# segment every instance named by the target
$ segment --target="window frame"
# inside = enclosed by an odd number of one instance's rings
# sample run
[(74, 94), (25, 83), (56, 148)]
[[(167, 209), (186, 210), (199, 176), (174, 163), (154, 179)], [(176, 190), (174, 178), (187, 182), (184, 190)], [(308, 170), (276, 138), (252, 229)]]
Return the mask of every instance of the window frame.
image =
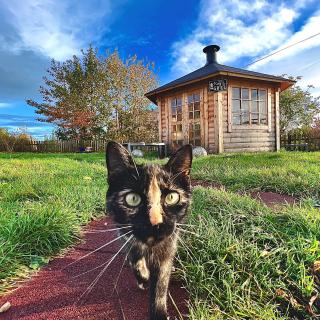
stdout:
[[(230, 106), (231, 110), (231, 123), (232, 127), (241, 128), (259, 128), (263, 129), (268, 128), (269, 124), (269, 114), (271, 111), (268, 106), (269, 100), (268, 92), (268, 88), (264, 87), (252, 87), (248, 85), (235, 85), (230, 88), (231, 99), (230, 97), (231, 102)], [(241, 121), (242, 113), (241, 109), (242, 101), (248, 101), (248, 123), (242, 124)], [(233, 101), (235, 100), (240, 101), (239, 106), (239, 111), (234, 113), (234, 106)], [(247, 89), (249, 93), (247, 99), (242, 99), (242, 89)], [(240, 89), (240, 94), (239, 98), (234, 98), (233, 89)], [(258, 114), (258, 123), (252, 123), (252, 114)], [(259, 99), (259, 92), (264, 90), (265, 94), (265, 100)], [(260, 112), (260, 103), (265, 102), (265, 113)], [(240, 123), (234, 123), (234, 116), (235, 114), (239, 115), (240, 119)], [(253, 101), (257, 102), (258, 112), (253, 112)], [(252, 95), (252, 90), (257, 90), (257, 99), (253, 100)], [(265, 123), (261, 123), (261, 115), (265, 114)]]
[[(202, 130), (204, 130), (202, 122), (202, 107), (201, 90), (191, 90), (193, 91), (186, 92), (187, 112), (188, 139), (188, 143), (192, 144), (194, 146), (202, 146)], [(199, 106), (197, 110), (195, 107), (197, 102)], [(195, 113), (199, 113), (199, 117), (195, 117)], [(200, 131), (199, 132), (198, 136), (194, 134), (198, 131)], [(188, 99), (191, 95), (192, 97), (192, 101)], [(195, 99), (195, 96), (198, 96), (198, 100)], [(199, 129), (194, 128), (199, 125)], [(190, 117), (190, 114), (192, 114), (192, 117)], [(196, 143), (197, 140), (200, 143)], [(190, 108), (191, 105), (191, 110)]]
[[(181, 147), (184, 143), (183, 124), (183, 99), (182, 95), (178, 95), (170, 97), (169, 96), (168, 102), (169, 100), (170, 116), (170, 124), (171, 128), (170, 132), (170, 136), (172, 144), (181, 145)], [(181, 133), (181, 139), (178, 139), (178, 133)], [(178, 120), (178, 115), (181, 115), (181, 120)], [(181, 131), (177, 131), (178, 127), (181, 127)], [(177, 104), (180, 99), (181, 104)], [(178, 107), (180, 107), (180, 112), (178, 112)], [(172, 101), (175, 101), (175, 104), (173, 105)], [(175, 112), (173, 112), (174, 107), (175, 108)]]

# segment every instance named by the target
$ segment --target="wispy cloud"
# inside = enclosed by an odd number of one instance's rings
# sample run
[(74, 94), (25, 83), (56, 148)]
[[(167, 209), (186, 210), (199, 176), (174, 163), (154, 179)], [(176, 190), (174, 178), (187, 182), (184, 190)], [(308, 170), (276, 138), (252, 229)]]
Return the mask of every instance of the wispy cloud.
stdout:
[(42, 54), (45, 56), (59, 60), (63, 60), (70, 57), (74, 54), (79, 53), (80, 49), (86, 47), (90, 43), (95, 43), (102, 36), (109, 26), (104, 19), (111, 14), (111, 0), (101, 1), (103, 0), (81, 1), (73, 0), (63, 1), (41, 0), (9, 0), (11, 1), (0, 0), (6, 21), (13, 29), (10, 37), (2, 35), (2, 44), (1, 46), (3, 50), (18, 52), (25, 50), (31, 50)]
[(25, 116), (6, 114), (0, 114), (0, 128), (5, 128), (11, 131), (15, 131), (19, 128), (26, 129), (29, 134), (36, 138), (42, 139), (46, 135), (50, 134), (54, 130), (54, 126), (44, 123), (36, 121), (36, 117), (30, 116)]
[(0, 102), (0, 108), (6, 108), (10, 107), (10, 103), (8, 103)]
[[(281, 3), (262, 0), (247, 1), (229, 0), (222, 1), (214, 0), (202, 0), (197, 26), (193, 32), (172, 45), (172, 74), (176, 76), (192, 71), (204, 65), (206, 59), (201, 49), (207, 44), (218, 44), (222, 47), (218, 55), (218, 62), (242, 67), (249, 62), (297, 42), (319, 32), (320, 20), (320, 3), (311, 0), (299, 1), (282, 1)], [(315, 92), (320, 92), (320, 63), (319, 59), (320, 41), (320, 36), (311, 39), (255, 64), (249, 68), (266, 73), (275, 74), (303, 75), (303, 79), (300, 83), (304, 86), (311, 84), (316, 86)], [(309, 18), (303, 23), (302, 14), (311, 4), (315, 10), (309, 14)]]

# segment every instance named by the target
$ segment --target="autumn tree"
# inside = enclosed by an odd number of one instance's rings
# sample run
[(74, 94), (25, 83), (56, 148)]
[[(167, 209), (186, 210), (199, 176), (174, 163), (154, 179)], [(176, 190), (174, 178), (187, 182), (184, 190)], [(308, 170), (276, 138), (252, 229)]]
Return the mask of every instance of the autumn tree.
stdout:
[(89, 139), (96, 138), (114, 139), (120, 141), (147, 141), (155, 139), (157, 134), (155, 130), (157, 126), (150, 116), (150, 104), (144, 94), (156, 87), (157, 81), (152, 64), (139, 60), (134, 56), (122, 61), (117, 51), (110, 53), (105, 57), (98, 56), (97, 51), (90, 47), (87, 51), (82, 51), (81, 59), (76, 56), (64, 62), (59, 62), (52, 60), (51, 66), (44, 78), (45, 85), (40, 87), (40, 91), (43, 101), (39, 103), (32, 100), (27, 100), (28, 104), (36, 108), (36, 112), (43, 116), (39, 120), (56, 124), (58, 136), (66, 139), (71, 138)]
[[(280, 124), (282, 132), (286, 132), (296, 128), (306, 126), (310, 127), (312, 124), (315, 118), (320, 112), (320, 97), (313, 97), (309, 90), (313, 88), (313, 85), (309, 85), (306, 90), (302, 89), (299, 85), (295, 84), (292, 87), (284, 91), (280, 95)], [(297, 81), (301, 79), (301, 77), (290, 77), (290, 79)]]

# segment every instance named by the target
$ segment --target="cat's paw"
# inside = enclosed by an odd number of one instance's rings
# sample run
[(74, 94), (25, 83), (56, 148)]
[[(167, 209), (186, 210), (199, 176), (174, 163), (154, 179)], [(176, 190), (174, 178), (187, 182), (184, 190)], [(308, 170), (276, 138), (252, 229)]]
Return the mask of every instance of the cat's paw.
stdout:
[(140, 290), (146, 290), (148, 287), (148, 283), (146, 282), (141, 282), (137, 281), (137, 285)]

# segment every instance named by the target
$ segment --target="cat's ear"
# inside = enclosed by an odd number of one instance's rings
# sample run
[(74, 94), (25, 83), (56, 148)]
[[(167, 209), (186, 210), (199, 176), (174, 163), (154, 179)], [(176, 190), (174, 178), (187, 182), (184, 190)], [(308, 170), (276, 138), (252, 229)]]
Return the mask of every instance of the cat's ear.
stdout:
[(187, 176), (191, 174), (190, 173), (192, 162), (192, 146), (189, 144), (178, 149), (171, 157), (168, 162), (165, 166), (167, 170), (173, 173), (180, 173)]
[(131, 155), (125, 147), (118, 143), (113, 141), (109, 141), (107, 145), (106, 150), (106, 161), (108, 173), (109, 177), (115, 173), (120, 172), (127, 170), (131, 167), (134, 167), (134, 162)]

